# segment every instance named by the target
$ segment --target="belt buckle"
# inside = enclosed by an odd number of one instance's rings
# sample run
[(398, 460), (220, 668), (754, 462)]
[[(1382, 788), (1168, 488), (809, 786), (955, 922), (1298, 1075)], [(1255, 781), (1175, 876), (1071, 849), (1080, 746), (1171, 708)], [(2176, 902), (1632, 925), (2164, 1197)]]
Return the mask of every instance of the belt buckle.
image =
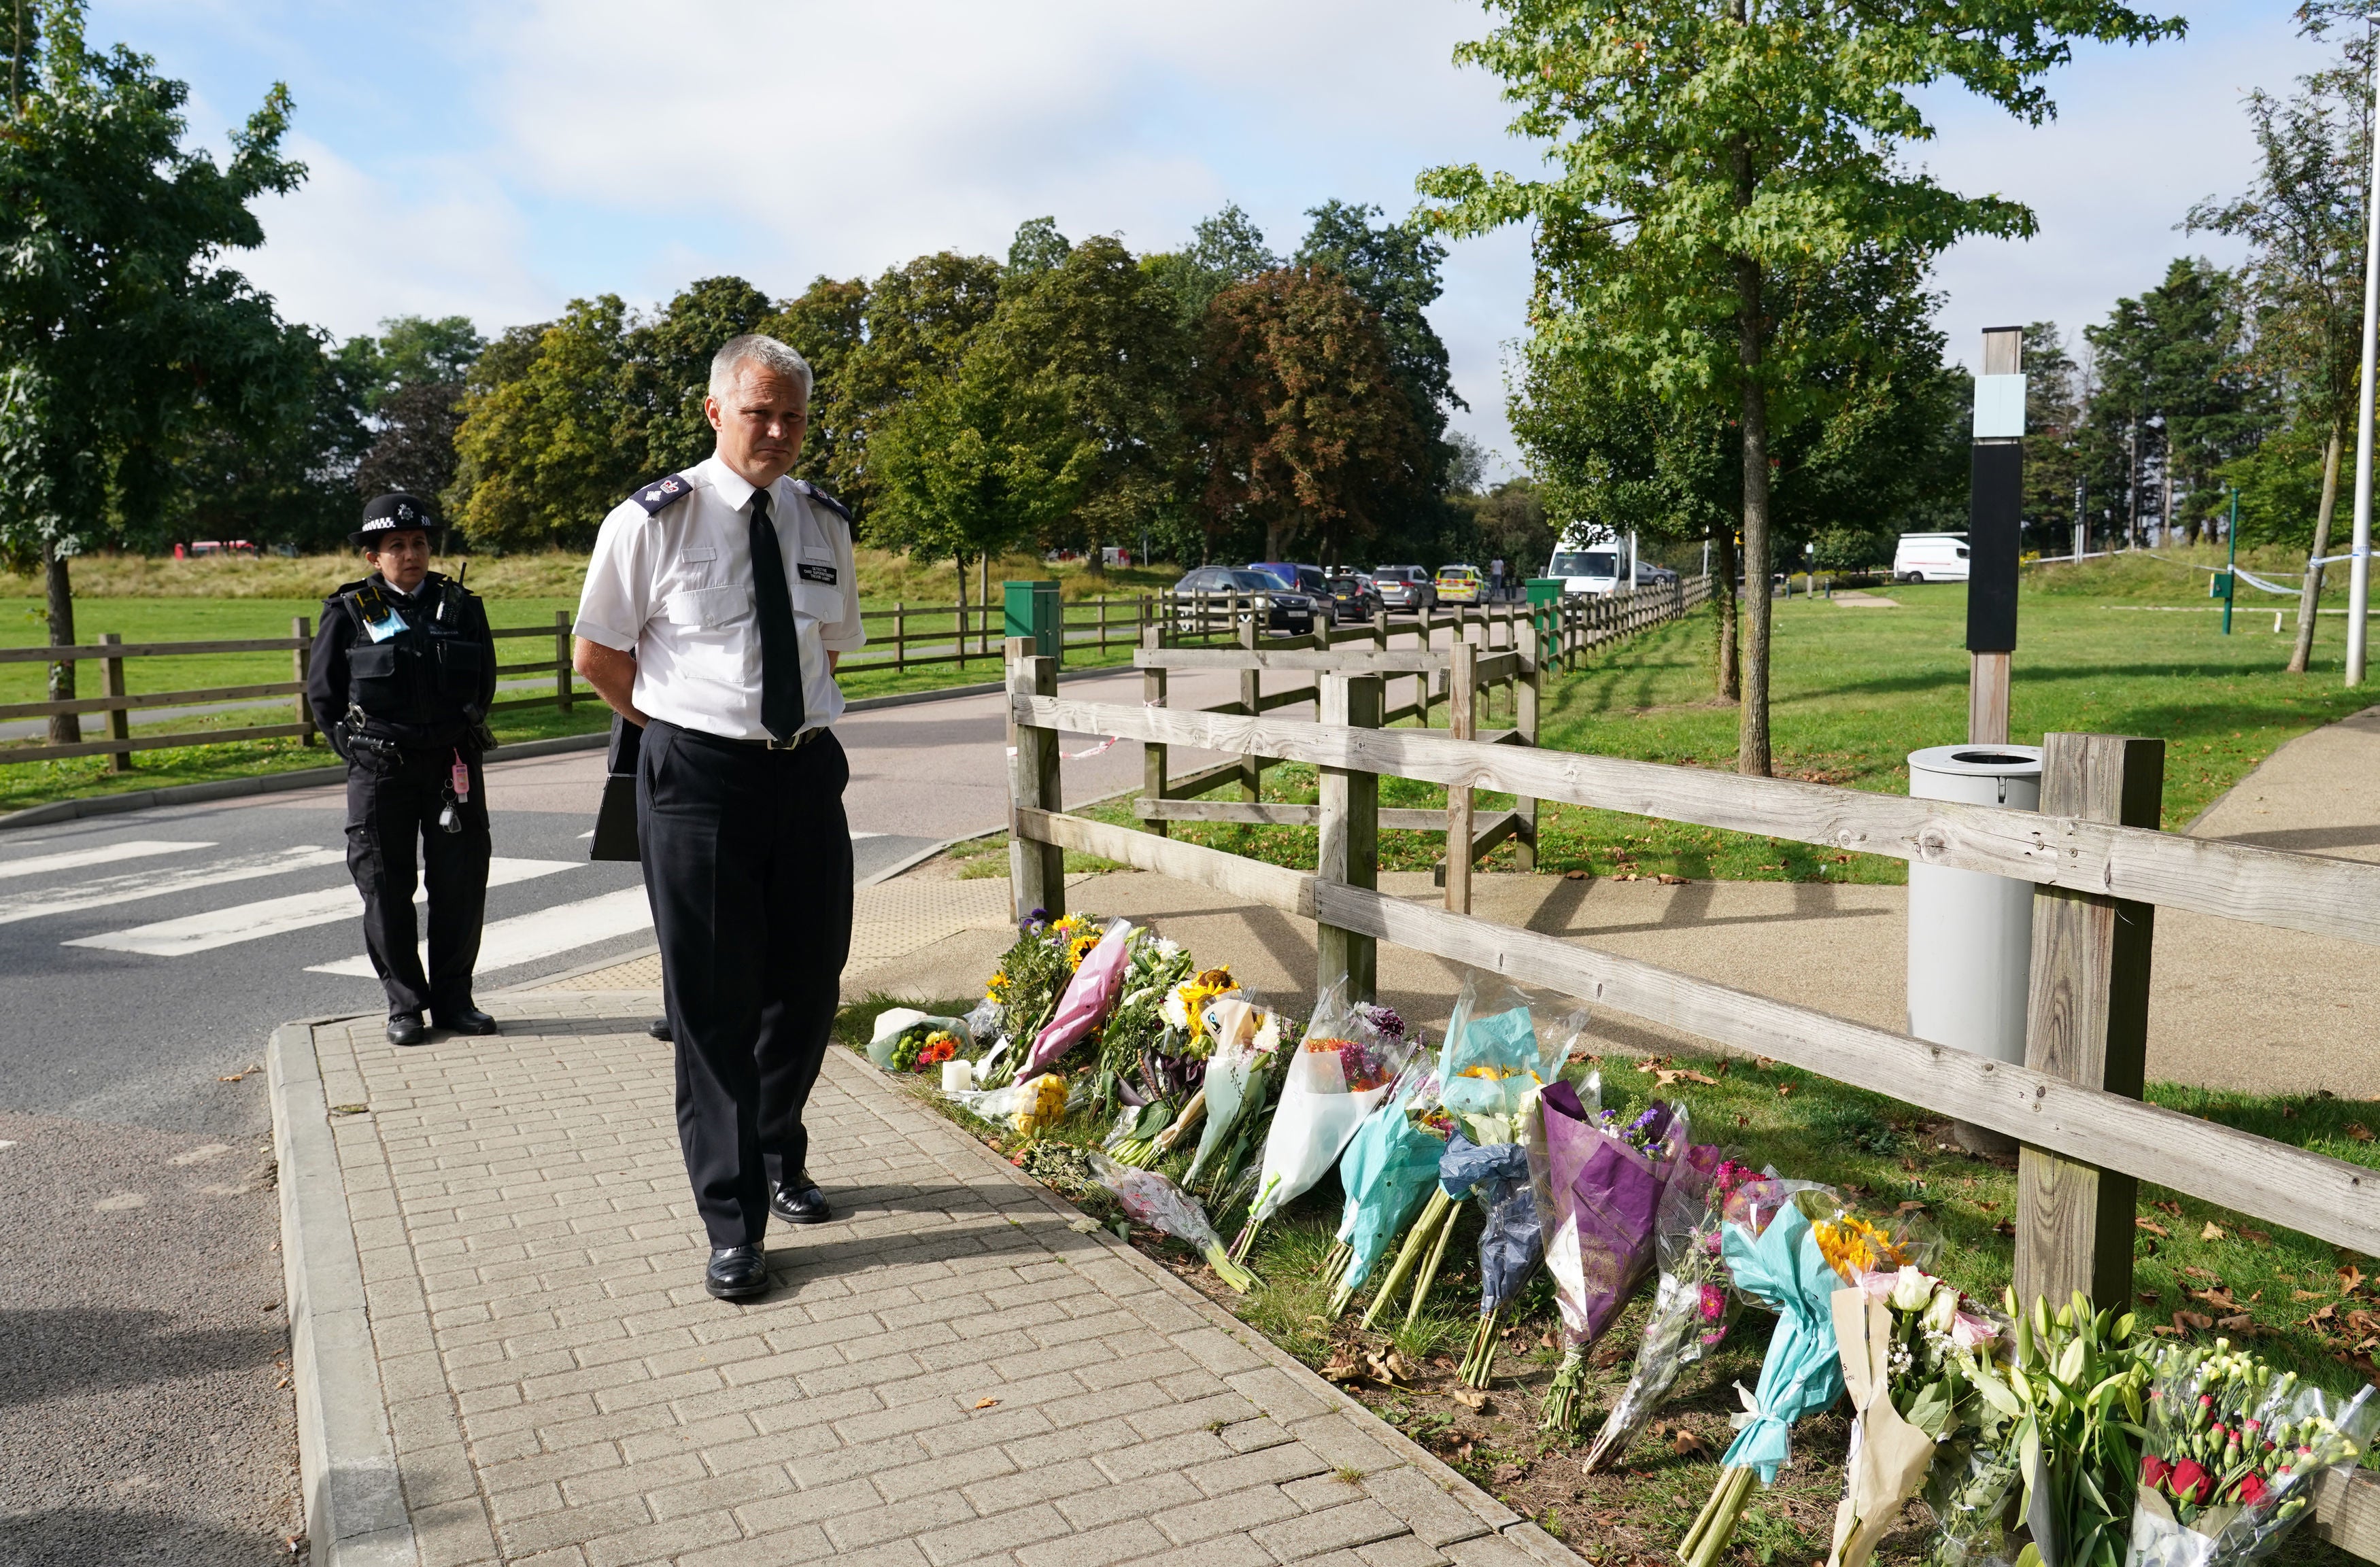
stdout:
[(780, 741), (771, 736), (762, 741), (766, 748), (778, 751), (792, 751), (797, 749), (808, 741), (816, 731), (804, 729), (789, 739)]

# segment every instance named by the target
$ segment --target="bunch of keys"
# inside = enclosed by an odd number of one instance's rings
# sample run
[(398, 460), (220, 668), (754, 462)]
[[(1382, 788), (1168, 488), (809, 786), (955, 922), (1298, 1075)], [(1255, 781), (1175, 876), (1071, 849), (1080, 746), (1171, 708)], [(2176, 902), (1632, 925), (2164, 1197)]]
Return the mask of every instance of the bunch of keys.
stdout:
[(438, 820), (439, 828), (449, 833), (459, 833), (463, 826), (457, 808), (459, 803), (468, 803), (470, 796), (468, 766), (456, 749), (453, 755), (448, 796), (442, 808)]

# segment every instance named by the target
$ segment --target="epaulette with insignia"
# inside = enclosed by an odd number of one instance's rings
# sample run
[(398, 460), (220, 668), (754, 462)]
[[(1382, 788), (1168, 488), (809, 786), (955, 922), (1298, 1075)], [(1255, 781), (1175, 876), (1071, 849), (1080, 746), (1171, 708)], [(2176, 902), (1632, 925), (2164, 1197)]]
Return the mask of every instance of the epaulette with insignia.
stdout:
[(841, 516), (847, 525), (856, 525), (851, 509), (838, 498), (821, 490), (808, 480), (795, 480), (795, 487), (805, 497), (822, 505)]
[(628, 497), (650, 515), (654, 515), (665, 507), (691, 494), (694, 489), (691, 480), (682, 474), (674, 474), (639, 489)]

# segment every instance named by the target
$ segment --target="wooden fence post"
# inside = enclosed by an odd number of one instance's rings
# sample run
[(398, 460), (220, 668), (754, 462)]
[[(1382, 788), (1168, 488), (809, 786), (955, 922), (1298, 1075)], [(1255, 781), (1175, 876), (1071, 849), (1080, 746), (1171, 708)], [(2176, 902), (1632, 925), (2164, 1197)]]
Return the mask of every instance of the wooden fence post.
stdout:
[(897, 674), (905, 673), (905, 603), (897, 600), (893, 609), (895, 668)]
[[(1162, 743), (1144, 742), (1144, 795), (1154, 806), (1164, 801), (1167, 787), (1168, 747)], [(1143, 669), (1144, 704), (1162, 710), (1168, 705), (1168, 672), (1162, 668), (1151, 667)], [(1141, 645), (1152, 651), (1162, 648), (1162, 629), (1151, 625), (1142, 631)], [(1159, 837), (1170, 835), (1170, 822), (1160, 818), (1146, 823)]]
[[(2155, 905), (2044, 886), (2034, 892), (2025, 1063), (2032, 1069), (2132, 1099), (2143, 1097)], [(2053, 1312), (2079, 1289), (2101, 1307), (2131, 1308), (2136, 1179), (2026, 1147), (2020, 1148), (2015, 1286), (2021, 1309), (2045, 1296)], [(2062, 817), (2153, 829), (2160, 824), (2164, 742), (2140, 737), (2055, 733), (2046, 735), (2040, 808), (2045, 820)]]
[[(1021, 922), (1038, 909), (1053, 918), (1064, 912), (1062, 851), (1058, 845), (1026, 840), (1013, 811), (1010, 826), (1010, 854), (1014, 917)], [(1060, 810), (1060, 755), (1056, 730), (1015, 723), (1009, 763), (1012, 804), (1054, 812)], [(1032, 638), (1006, 638), (1007, 690), (1011, 698), (1056, 695), (1056, 661), (1035, 655)]]
[[(1444, 906), (1451, 912), (1471, 913), (1472, 845), (1475, 841), (1473, 791), (1467, 784), (1448, 786), (1448, 821), (1445, 861)], [(1449, 678), (1450, 733), (1457, 739), (1476, 740), (1476, 650), (1462, 634), (1460, 623), (1451, 650)]]
[(554, 690), (557, 708), (564, 713), (571, 712), (574, 702), (573, 674), (571, 658), (571, 616), (569, 612), (557, 610), (555, 613), (554, 650), (555, 686)]
[(318, 718), (311, 711), (306, 686), (310, 676), (311, 628), (310, 616), (293, 617), (291, 637), (300, 645), (293, 650), (293, 676), (299, 688), (296, 698), (296, 721), (306, 727), (299, 738), (301, 746), (310, 747), (316, 743), (318, 733)]
[[(124, 662), (119, 656), (103, 659), (103, 693), (108, 698), (120, 701), (127, 695)], [(109, 708), (106, 716), (106, 729), (110, 739), (129, 740), (128, 711), (121, 705)], [(108, 753), (108, 770), (113, 772), (127, 772), (133, 769), (132, 755), (128, 747), (125, 750)], [(100, 639), (103, 644), (115, 645), (122, 643), (120, 634), (103, 633)]]
[[(1369, 891), (1377, 888), (1378, 775), (1371, 771), (1320, 768), (1318, 878)], [(1377, 939), (1321, 923), (1318, 925), (1317, 999), (1337, 983), (1344, 983), (1346, 1001), (1370, 1002), (1377, 998)], [(1322, 725), (1379, 728), (1385, 682), (1378, 675), (1320, 674), (1317, 713)]]

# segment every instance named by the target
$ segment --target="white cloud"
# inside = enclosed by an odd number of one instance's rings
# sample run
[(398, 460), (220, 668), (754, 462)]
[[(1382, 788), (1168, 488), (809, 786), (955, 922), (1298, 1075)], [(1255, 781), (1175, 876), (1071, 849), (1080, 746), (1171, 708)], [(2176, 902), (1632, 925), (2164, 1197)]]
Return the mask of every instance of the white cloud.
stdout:
[(233, 261), (277, 299), (285, 319), (310, 322), (344, 336), (371, 331), (383, 319), (405, 314), (471, 316), (485, 327), (537, 319), (552, 310), (551, 292), (524, 268), (525, 225), (506, 195), (484, 177), (453, 166), (424, 170), (403, 187), (366, 172), (310, 137), (297, 136), (287, 150), (309, 166), (308, 179), (297, 192), (259, 203), (267, 243)]

